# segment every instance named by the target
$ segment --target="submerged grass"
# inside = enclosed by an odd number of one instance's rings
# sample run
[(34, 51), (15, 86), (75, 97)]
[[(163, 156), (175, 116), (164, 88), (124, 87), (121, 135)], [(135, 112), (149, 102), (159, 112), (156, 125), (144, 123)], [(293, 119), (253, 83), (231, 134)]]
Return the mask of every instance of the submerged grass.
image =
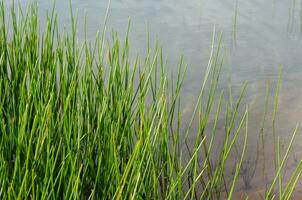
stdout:
[[(82, 46), (77, 42), (76, 31), (76, 22), (71, 10), (72, 32), (59, 30), (55, 8), (47, 18), (46, 28), (41, 32), (36, 5), (31, 5), (25, 13), (20, 9), (16, 12), (14, 6), (8, 14), (2, 1), (0, 8), (0, 166), (0, 199), (197, 199), (232, 199), (245, 155), (248, 131), (248, 108), (241, 105), (246, 85), (242, 89), (239, 98), (230, 104), (223, 99), (223, 92), (218, 92), (218, 84), (223, 60), (219, 58), (220, 52), (221, 36), (217, 39), (213, 36), (213, 46), (198, 100), (187, 129), (181, 132), (182, 122), (180, 98), (181, 87), (185, 77), (186, 68), (181, 59), (176, 80), (169, 79), (161, 48), (148, 49), (146, 57), (142, 60), (138, 56), (133, 59), (129, 56), (130, 47), (128, 36), (121, 42), (113, 32), (111, 40), (105, 40), (105, 33), (97, 35), (93, 44), (85, 38)], [(281, 199), (290, 199), (302, 171), (300, 162), (288, 183), (284, 187), (282, 176), (297, 129), (283, 159), (279, 153), (276, 169), (276, 175), (266, 194), (267, 199), (279, 195)], [(239, 137), (243, 131), (244, 141), (237, 166), (231, 184), (226, 181), (226, 168)], [(226, 104), (225, 129), (224, 135), (217, 135), (217, 122), (222, 114), (221, 107)], [(198, 129), (195, 133), (191, 123), (198, 117)], [(214, 122), (208, 134), (210, 115), (214, 115)], [(222, 148), (214, 146), (217, 139), (222, 140)], [(214, 43), (218, 41), (218, 48), (214, 48)], [(214, 147), (218, 151), (218, 155), (213, 152)], [(184, 150), (185, 143), (189, 157)], [(194, 142), (189, 141), (193, 136)]]

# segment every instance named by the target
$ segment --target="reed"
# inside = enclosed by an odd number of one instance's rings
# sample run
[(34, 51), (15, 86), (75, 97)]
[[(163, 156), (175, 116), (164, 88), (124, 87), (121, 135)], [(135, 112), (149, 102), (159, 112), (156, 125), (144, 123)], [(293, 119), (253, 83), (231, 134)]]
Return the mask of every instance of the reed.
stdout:
[[(218, 89), (219, 78), (223, 61), (220, 56), (221, 34), (217, 40), (213, 35), (213, 44), (204, 80), (201, 84), (200, 95), (188, 127), (183, 132), (180, 98), (181, 90), (187, 68), (180, 59), (176, 79), (169, 78), (162, 50), (157, 45), (152, 49), (148, 47), (147, 54), (144, 58), (130, 56), (129, 27), (125, 39), (120, 40), (114, 31), (111, 39), (107, 41), (106, 26), (92, 43), (85, 37), (82, 44), (77, 41), (77, 22), (70, 8), (72, 30), (59, 30), (55, 7), (48, 16), (45, 29), (41, 30), (36, 3), (29, 5), (26, 11), (12, 7), (10, 12), (6, 11), (2, 0), (0, 7), (0, 181), (0, 199), (219, 199), (225, 197), (232, 200), (246, 151), (248, 128), (248, 107), (241, 102), (247, 85), (244, 85), (238, 99), (234, 98), (234, 106), (228, 107), (225, 119), (224, 135), (217, 134), (217, 122), (222, 114), (221, 107), (229, 104)], [(245, 139), (231, 184), (226, 183), (226, 169), (237, 140), (242, 133)], [(282, 199), (290, 198), (301, 174), (301, 161), (288, 183), (282, 189)], [(288, 150), (277, 166), (276, 177), (267, 192), (267, 198), (275, 194), (275, 184), (282, 175), (292, 142)], [(223, 144), (217, 155), (212, 152), (219, 137)], [(196, 116), (198, 120), (198, 129), (195, 133), (191, 127)], [(191, 137), (195, 138), (193, 145), (187, 145), (188, 153), (184, 149), (184, 143), (188, 143)], [(214, 123), (210, 126), (210, 115), (214, 115)], [(214, 48), (214, 43), (218, 43), (218, 48)], [(216, 165), (212, 164), (218, 158)]]

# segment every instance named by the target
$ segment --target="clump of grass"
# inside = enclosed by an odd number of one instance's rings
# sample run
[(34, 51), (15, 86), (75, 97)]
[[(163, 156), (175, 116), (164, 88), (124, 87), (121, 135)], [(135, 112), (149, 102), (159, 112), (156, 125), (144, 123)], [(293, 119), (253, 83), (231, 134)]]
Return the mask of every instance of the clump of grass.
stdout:
[[(221, 35), (218, 40), (218, 49), (213, 48), (217, 39), (213, 36), (213, 46), (199, 97), (187, 129), (182, 133), (182, 120), (180, 104), (180, 94), (186, 70), (181, 59), (176, 80), (169, 79), (161, 48), (148, 49), (146, 58), (130, 58), (129, 29), (124, 40), (119, 40), (116, 33), (112, 34), (112, 40), (106, 40), (105, 28), (92, 43), (85, 38), (83, 44), (79, 44), (76, 35), (77, 30), (76, 21), (71, 11), (72, 31), (59, 30), (55, 8), (47, 18), (46, 28), (42, 31), (39, 22), (36, 3), (30, 6), (25, 14), (22, 10), (15, 11), (13, 4), (10, 14), (5, 12), (3, 0), (0, 7), (0, 184), (0, 199), (166, 199), (218, 199), (225, 197), (232, 199), (246, 150), (248, 127), (248, 109), (241, 102), (246, 86), (244, 86), (234, 106), (227, 108), (225, 127), (225, 134), (217, 136), (217, 124), (223, 104), (223, 92), (218, 92), (218, 84), (223, 61), (220, 57)], [(235, 175), (230, 185), (226, 183), (226, 168), (230, 155), (241, 132), (245, 132), (243, 149), (235, 169)], [(290, 197), (297, 182), (296, 174), (301, 175), (301, 168), (299, 164), (290, 181), (282, 191), (282, 195), (285, 199)], [(288, 156), (287, 152), (278, 169), (275, 180), (267, 193), (268, 197), (274, 194), (275, 182), (280, 179), (283, 167)], [(217, 137), (223, 138), (223, 144), (215, 166), (211, 164), (217, 157), (213, 152)], [(196, 141), (192, 146), (188, 145), (189, 156), (184, 156), (183, 144), (193, 135)], [(198, 112), (198, 130), (195, 134), (190, 128)], [(215, 117), (210, 133), (206, 132), (210, 116), (213, 112)]]

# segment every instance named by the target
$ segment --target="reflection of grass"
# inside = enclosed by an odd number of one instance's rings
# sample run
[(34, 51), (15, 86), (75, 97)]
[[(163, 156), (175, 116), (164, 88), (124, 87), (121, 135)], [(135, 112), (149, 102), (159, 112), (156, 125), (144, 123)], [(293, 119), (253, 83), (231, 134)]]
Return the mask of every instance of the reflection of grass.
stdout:
[(238, 0), (236, 0), (235, 11), (233, 22), (233, 29), (232, 33), (233, 43), (236, 44), (237, 36), (237, 24), (238, 8)]
[(259, 141), (257, 141), (257, 146), (256, 157), (254, 160), (247, 152), (247, 156), (244, 160), (242, 164), (242, 166), (240, 170), (240, 174), (243, 181), (245, 191), (251, 188), (253, 186), (251, 185), (252, 179), (253, 179), (256, 172), (257, 167), (259, 159)]
[(288, 22), (287, 27), (287, 31), (289, 34), (300, 38), (302, 33), (302, 1), (300, 0), (291, 0), (289, 12)]
[(302, 0), (300, 2), (300, 13), (299, 17), (300, 23), (299, 22), (300, 29), (299, 27), (300, 33), (300, 38), (302, 35)]
[(275, 16), (276, 8), (276, 0), (272, 0), (273, 14), (272, 12), (273, 18)]
[[(213, 48), (216, 41), (214, 36), (210, 57), (196, 106), (186, 132), (180, 133), (182, 120), (180, 104), (180, 94), (186, 70), (181, 60), (176, 80), (168, 78), (162, 52), (157, 46), (153, 49), (148, 48), (146, 57), (142, 60), (138, 57), (131, 59), (128, 32), (125, 40), (120, 41), (114, 32), (111, 40), (105, 40), (105, 33), (97, 36), (92, 44), (85, 38), (82, 46), (77, 43), (76, 30), (76, 21), (71, 13), (72, 28), (71, 33), (58, 30), (57, 17), (54, 11), (48, 17), (46, 29), (41, 32), (36, 5), (32, 5), (26, 13), (20, 11), (18, 19), (14, 8), (6, 16), (3, 3), (0, 12), (0, 146), (0, 183), (0, 199), (59, 199), (63, 198), (80, 199), (218, 199), (225, 195), (232, 199), (245, 155), (248, 130), (248, 110), (241, 105), (246, 85), (242, 90), (238, 99), (234, 99), (234, 106), (228, 107), (229, 103), (223, 99), (223, 92), (219, 93), (218, 86), (222, 61), (220, 52), (221, 36), (218, 41), (218, 48)], [(231, 184), (227, 184), (225, 170), (231, 154), (234, 150), (235, 144), (242, 132), (245, 139)], [(225, 135), (218, 135), (216, 127), (223, 105), (226, 105)], [(281, 161), (281, 158), (273, 184), (267, 192), (268, 196), (274, 194), (275, 180), (280, 180), (289, 150)], [(293, 176), (287, 186), (278, 192), (285, 197), (291, 196), (298, 176)], [(218, 159), (213, 153), (217, 139), (222, 139), (223, 145), (218, 151)], [(196, 134), (190, 127), (198, 113), (198, 128)], [(188, 138), (194, 138), (193, 145), (187, 145), (189, 157), (182, 148), (184, 143), (191, 143)], [(212, 127), (208, 127), (210, 116), (214, 116), (214, 123)], [(8, 15), (11, 19), (10, 29), (4, 18)], [(301, 175), (300, 162), (294, 175)], [(218, 160), (214, 166), (213, 160)]]

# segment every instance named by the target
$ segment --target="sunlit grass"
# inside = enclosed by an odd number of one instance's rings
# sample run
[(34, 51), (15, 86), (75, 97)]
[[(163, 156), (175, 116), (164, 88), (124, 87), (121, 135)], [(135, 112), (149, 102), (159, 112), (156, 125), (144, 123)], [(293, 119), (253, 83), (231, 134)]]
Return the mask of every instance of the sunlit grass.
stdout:
[[(218, 89), (222, 61), (220, 57), (221, 35), (217, 38), (214, 32), (211, 53), (196, 105), (187, 128), (182, 132), (184, 118), (181, 114), (180, 94), (187, 68), (181, 59), (178, 67), (176, 79), (172, 80), (168, 74), (160, 47), (148, 48), (146, 57), (131, 57), (128, 37), (129, 29), (124, 40), (120, 40), (114, 32), (110, 41), (106, 39), (105, 28), (92, 43), (85, 38), (83, 44), (78, 44), (76, 21), (71, 11), (72, 31), (59, 30), (55, 9), (47, 18), (46, 28), (41, 31), (36, 4), (31, 5), (26, 12), (22, 10), (15, 11), (14, 5), (9, 13), (2, 3), (0, 13), (0, 178), (0, 199), (218, 199), (226, 197), (232, 200), (245, 156), (248, 131), (248, 106), (242, 105), (246, 84), (242, 88), (239, 97), (226, 109), (224, 135), (217, 135), (217, 123), (222, 113), (222, 107), (229, 104)], [(266, 194), (268, 199), (276, 195), (283, 199), (290, 198), (301, 174), (301, 161), (298, 165), (287, 185), (283, 185), (282, 176), (297, 129), (295, 129), (293, 137), (284, 156), (281, 156), (278, 138), (276, 158), (276, 175)], [(235, 168), (235, 174), (231, 183), (227, 183), (225, 170), (240, 134), (245, 138), (241, 147), (239, 160)], [(213, 153), (218, 136), (222, 143), (218, 155)], [(184, 145), (188, 143), (190, 135), (196, 140), (184, 150)], [(191, 129), (196, 117), (198, 122), (197, 133)], [(214, 122), (209, 128), (209, 117), (214, 115)]]

